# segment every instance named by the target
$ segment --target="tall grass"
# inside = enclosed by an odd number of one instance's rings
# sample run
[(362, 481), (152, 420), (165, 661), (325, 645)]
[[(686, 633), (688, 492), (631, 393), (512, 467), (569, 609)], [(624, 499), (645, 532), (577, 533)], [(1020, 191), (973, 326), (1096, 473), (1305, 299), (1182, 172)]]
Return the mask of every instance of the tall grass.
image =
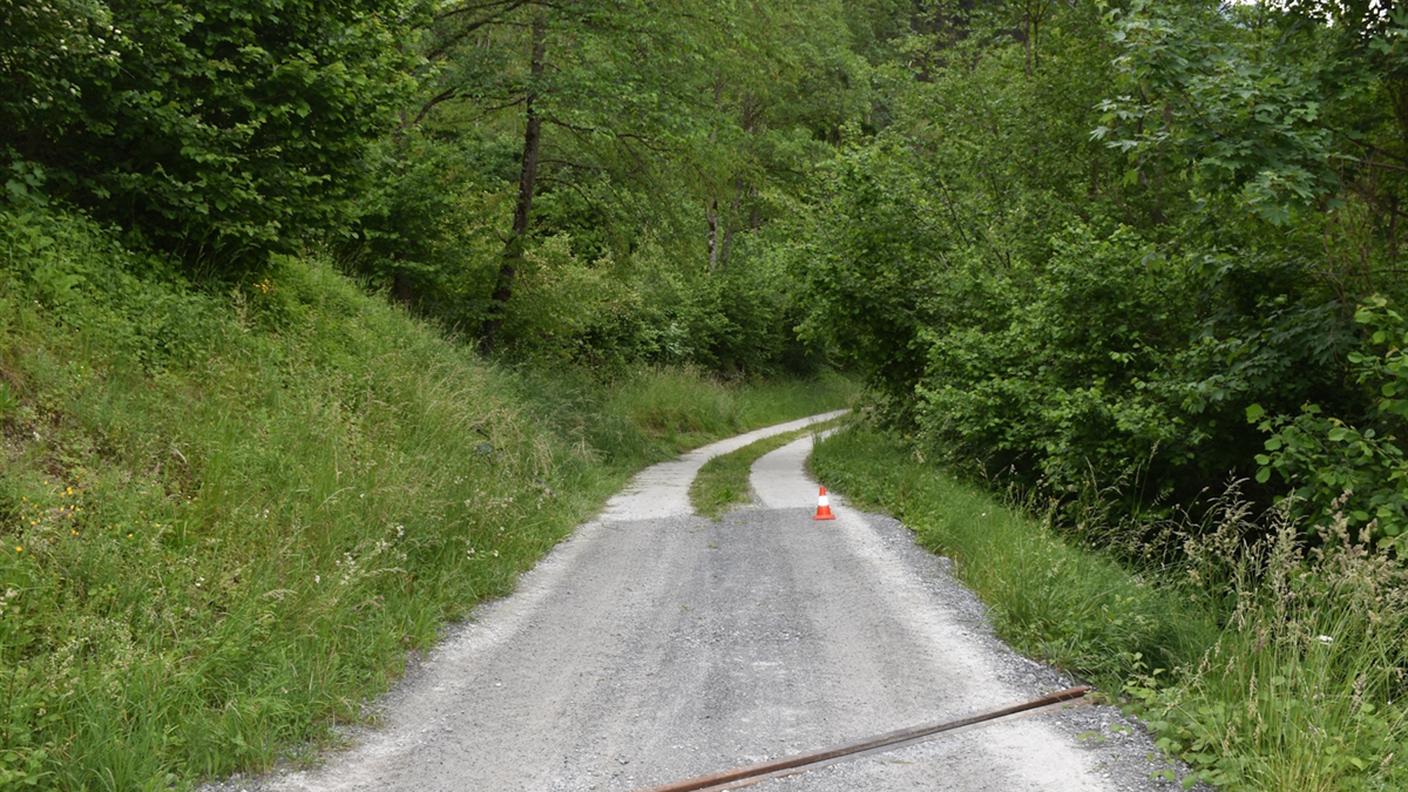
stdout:
[(443, 626), (484, 598), (508, 593), (516, 577), (599, 505), (635, 468), (707, 439), (840, 405), (847, 387), (834, 380), (799, 386), (724, 385), (693, 371), (646, 370), (612, 385), (572, 372), (540, 373), (490, 366), (359, 289), (316, 260), (286, 260), (240, 284), (197, 288), (159, 261), (130, 253), (79, 217), (0, 214), (0, 753), (0, 788), (132, 790), (186, 788), (199, 778), (268, 766), (295, 745), (328, 736), (330, 724), (361, 717), (361, 703), (394, 680), (410, 650), (428, 647)]
[(1301, 529), (1279, 514), (1270, 517), (1275, 532), (1253, 541), (1245, 509), (1234, 500), (1226, 504), (1210, 534), (1188, 538), (1186, 575), (1210, 607), (1223, 598), (1227, 625), (1196, 662), (1176, 668), (1167, 680), (1141, 674), (1127, 687), (1151, 715), (1165, 745), (1204, 770), (1205, 778), (1229, 789), (1264, 789), (1327, 792), (1334, 790), (1394, 790), (1408, 788), (1408, 708), (1402, 698), (1408, 691), (1408, 572), (1399, 561), (1371, 551), (1368, 541), (1351, 541), (1343, 517), (1324, 530), (1320, 545), (1307, 550)]
[[(1069, 542), (1043, 521), (920, 460), (894, 437), (861, 427), (821, 441), (811, 463), (821, 479), (863, 506), (887, 510), (907, 523), (925, 546), (954, 558), (957, 574), (988, 604), (998, 632), (1023, 651), (1089, 678), (1146, 715), (1162, 746), (1189, 761), (1203, 779), (1230, 790), (1408, 790), (1408, 576), (1400, 561), (1375, 553), (1346, 534), (1343, 524), (1327, 527), (1324, 541), (1313, 551), (1300, 539), (1305, 532), (1281, 519), (1270, 538), (1250, 541), (1268, 521), (1254, 520), (1234, 491), (1207, 518), (1184, 523), (1182, 562), (1155, 572), (1133, 571), (1082, 542)], [(1162, 525), (1157, 534), (1180, 533)]]

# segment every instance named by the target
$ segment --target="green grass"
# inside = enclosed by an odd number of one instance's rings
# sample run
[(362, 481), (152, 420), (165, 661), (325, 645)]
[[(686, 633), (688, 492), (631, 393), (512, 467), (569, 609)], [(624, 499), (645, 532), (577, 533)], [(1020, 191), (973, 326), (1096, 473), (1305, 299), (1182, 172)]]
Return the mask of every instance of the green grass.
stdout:
[(819, 442), (811, 463), (819, 478), (861, 506), (887, 511), (911, 526), (922, 545), (953, 558), (957, 575), (987, 603), (998, 633), (1023, 652), (1089, 678), (1146, 717), (1162, 747), (1185, 758), (1203, 779), (1227, 789), (1317, 792), (1408, 789), (1408, 713), (1402, 701), (1408, 690), (1408, 575), (1401, 563), (1364, 550), (1333, 529), (1330, 543), (1312, 554), (1296, 542), (1302, 528), (1288, 525), (1274, 541), (1247, 547), (1248, 515), (1234, 498), (1206, 525), (1186, 525), (1185, 565), (1153, 575), (1135, 573), (1108, 556), (1067, 541), (1044, 522), (920, 460), (893, 436), (861, 427)]
[(749, 479), (752, 466), (762, 456), (806, 435), (819, 433), (837, 425), (841, 419), (836, 419), (797, 430), (761, 439), (730, 453), (713, 458), (702, 467), (692, 483), (689, 492), (691, 503), (697, 513), (715, 520), (733, 506), (749, 502), (751, 494)]
[(1299, 525), (1284, 524), (1275, 536), (1251, 546), (1237, 546), (1248, 530), (1238, 519), (1227, 520), (1195, 544), (1190, 576), (1207, 591), (1233, 593), (1227, 627), (1196, 663), (1173, 669), (1167, 680), (1142, 676), (1129, 686), (1167, 746), (1203, 770), (1206, 777), (1229, 789), (1310, 792), (1408, 789), (1408, 631), (1408, 572), (1401, 562), (1350, 542), (1341, 517), (1326, 545), (1307, 553)]
[(487, 364), (312, 259), (285, 259), (263, 274), (220, 287), (192, 285), (162, 261), (127, 252), (102, 230), (73, 216), (0, 214), (0, 716), (0, 789), (150, 790), (189, 787), (200, 778), (268, 767), (295, 746), (327, 740), (333, 723), (361, 719), (361, 703), (397, 678), (409, 651), (431, 646), (442, 627), (483, 599), (508, 593), (515, 579), (642, 466), (709, 439), (842, 405), (852, 386), (833, 376), (813, 383), (722, 384), (689, 369), (640, 370), (604, 384), (581, 372), (518, 371)]
[(818, 445), (810, 463), (821, 481), (861, 506), (886, 510), (912, 528), (923, 546), (952, 558), (958, 576), (988, 604), (997, 632), (1024, 653), (1056, 664), (1115, 690), (1134, 668), (1152, 665), (1166, 668), (1193, 657), (1212, 641), (1217, 626), (1203, 614), (1171, 619), (1185, 607), (1177, 592), (1130, 572), (1113, 559), (1064, 543), (1046, 524), (916, 459), (886, 434), (860, 428), (832, 436)]

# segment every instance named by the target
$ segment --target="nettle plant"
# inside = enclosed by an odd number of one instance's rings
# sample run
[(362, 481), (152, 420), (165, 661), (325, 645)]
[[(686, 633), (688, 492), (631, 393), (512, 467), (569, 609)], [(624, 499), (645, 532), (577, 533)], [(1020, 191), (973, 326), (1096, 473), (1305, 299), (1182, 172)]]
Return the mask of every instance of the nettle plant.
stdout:
[(1364, 344), (1348, 356), (1356, 381), (1368, 391), (1373, 408), (1356, 424), (1325, 413), (1318, 404), (1306, 404), (1297, 416), (1268, 416), (1258, 403), (1247, 408), (1247, 418), (1271, 435), (1265, 442), (1265, 453), (1257, 454), (1257, 481), (1265, 483), (1274, 475), (1291, 486), (1297, 508), (1323, 524), (1338, 511), (1361, 536), (1402, 555), (1408, 533), (1408, 456), (1403, 448), (1408, 437), (1408, 347), (1408, 320), (1379, 295), (1365, 302), (1356, 312), (1355, 320), (1366, 332)]

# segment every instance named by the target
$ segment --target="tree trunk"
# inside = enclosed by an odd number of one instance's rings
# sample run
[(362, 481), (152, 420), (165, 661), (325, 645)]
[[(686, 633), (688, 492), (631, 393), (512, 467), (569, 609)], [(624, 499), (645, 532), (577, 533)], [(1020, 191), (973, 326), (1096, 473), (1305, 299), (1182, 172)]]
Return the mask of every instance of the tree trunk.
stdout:
[(1033, 16), (1031, 24), (1031, 70), (1034, 71), (1040, 68), (1039, 63), (1040, 41), (1040, 26), (1046, 11), (1041, 2), (1037, 2), (1037, 12)]
[[(738, 220), (741, 215), (742, 197), (747, 187), (742, 177), (736, 177), (734, 181), (734, 193), (730, 202), (729, 211), (724, 220), (723, 237), (720, 248), (719, 264), (720, 268), (727, 268)], [(751, 133), (752, 129), (747, 127), (746, 131)]]
[(481, 347), (486, 354), (493, 352), (505, 317), (507, 305), (512, 295), (515, 276), (523, 258), (524, 238), (529, 228), (538, 167), (541, 138), (541, 119), (537, 111), (538, 85), (544, 69), (546, 14), (540, 9), (534, 16), (531, 36), (530, 85), (524, 102), (526, 119), (518, 194), (511, 233), (506, 242), (488, 313), (481, 330)]
[(713, 197), (706, 210), (708, 257), (708, 267), (710, 272), (717, 271), (719, 260), (718, 228), (719, 222), (717, 197)]
[(394, 300), (409, 309), (413, 307), (415, 300), (414, 287), (410, 278), (404, 271), (397, 269), (392, 276), (392, 296)]
[[(710, 190), (711, 195), (706, 206), (706, 220), (707, 232), (706, 236), (708, 269), (711, 273), (717, 270), (719, 263), (719, 203), (717, 195), (717, 186), (711, 185)], [(722, 99), (725, 87), (722, 74), (716, 74), (713, 85), (713, 106), (716, 111), (722, 112)], [(711, 128), (708, 135), (708, 141), (711, 148), (717, 137), (717, 128)]]
[[(742, 176), (736, 175), (733, 180), (733, 193), (727, 210), (722, 219), (722, 237), (716, 262), (711, 259), (711, 269), (722, 269), (727, 267), (734, 238), (741, 216), (742, 201), (746, 190), (750, 197), (756, 197), (756, 190), (748, 185)], [(741, 100), (741, 125), (745, 134), (750, 137), (755, 134), (763, 109), (755, 97), (746, 93)], [(714, 210), (717, 218), (718, 203), (715, 197)], [(757, 209), (755, 202), (751, 211), (756, 217)]]

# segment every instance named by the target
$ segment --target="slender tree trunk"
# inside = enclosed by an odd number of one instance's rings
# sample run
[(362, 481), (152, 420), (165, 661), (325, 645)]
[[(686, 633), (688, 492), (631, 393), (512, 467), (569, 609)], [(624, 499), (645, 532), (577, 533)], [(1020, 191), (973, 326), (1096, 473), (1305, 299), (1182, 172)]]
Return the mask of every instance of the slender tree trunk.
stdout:
[(524, 240), (530, 224), (532, 203), (535, 191), (541, 140), (541, 120), (536, 105), (538, 86), (544, 67), (546, 28), (546, 13), (540, 9), (533, 18), (531, 38), (530, 83), (524, 104), (526, 119), (518, 194), (511, 233), (506, 242), (489, 310), (481, 331), (481, 347), (487, 354), (494, 350), (504, 319), (507, 305), (512, 296), (514, 280), (523, 258)]
[(1039, 69), (1039, 44), (1041, 17), (1041, 12), (1037, 12), (1039, 13), (1033, 18), (1031, 28), (1031, 51), (1032, 71)]
[[(719, 267), (723, 269), (727, 267), (734, 238), (741, 212), (742, 198), (747, 186), (741, 177), (736, 177), (734, 181), (734, 194), (730, 201), (729, 210), (723, 224), (723, 236), (720, 248)], [(752, 132), (751, 128), (746, 130)]]
[[(937, 12), (932, 10), (921, 0), (913, 0), (909, 17), (910, 28), (913, 33), (921, 36), (930, 35), (929, 50), (938, 50), (937, 37), (938, 27)], [(915, 74), (916, 79), (921, 82), (930, 82), (932, 78), (931, 71), (933, 56), (933, 51), (921, 52)]]
[[(728, 209), (722, 219), (722, 236), (717, 261), (711, 260), (711, 269), (722, 269), (727, 267), (735, 234), (739, 227), (743, 197), (746, 191), (750, 198), (756, 196), (756, 190), (748, 185), (742, 176), (736, 175), (733, 180), (733, 194), (729, 202)], [(750, 137), (754, 135), (763, 110), (756, 98), (750, 94), (745, 94), (741, 101), (741, 125), (745, 134)], [(756, 204), (751, 209), (755, 216), (757, 211)], [(714, 208), (717, 217), (717, 199), (715, 199)]]
[(392, 298), (407, 308), (413, 308), (415, 301), (414, 287), (410, 278), (404, 271), (398, 270), (393, 273), (392, 280)]
[(1030, 78), (1039, 66), (1039, 48), (1040, 26), (1049, 9), (1049, 0), (1026, 0), (1022, 7), (1022, 25), (1020, 36), (1024, 47), (1025, 61), (1025, 75)]
[[(706, 235), (708, 271), (713, 272), (717, 270), (719, 263), (719, 204), (716, 186), (711, 186), (709, 200), (705, 207), (707, 231)], [(716, 111), (722, 112), (722, 99), (725, 87), (722, 74), (715, 75), (713, 86), (713, 106)], [(712, 148), (717, 136), (717, 128), (711, 128), (708, 135), (708, 142)]]
[(1032, 75), (1032, 49), (1030, 29), (1030, 19), (1024, 19), (1024, 25), (1022, 33), (1022, 41), (1024, 49), (1024, 72), (1026, 77), (1030, 78)]
[[(727, 267), (730, 254), (735, 234), (735, 225), (725, 218), (718, 262), (719, 269)], [(731, 211), (728, 216), (737, 218), (739, 202), (736, 197), (731, 203)]]
[(706, 211), (708, 256), (709, 271), (713, 272), (717, 270), (719, 263), (720, 250), (718, 242), (718, 232), (719, 218), (717, 197), (712, 197)]

